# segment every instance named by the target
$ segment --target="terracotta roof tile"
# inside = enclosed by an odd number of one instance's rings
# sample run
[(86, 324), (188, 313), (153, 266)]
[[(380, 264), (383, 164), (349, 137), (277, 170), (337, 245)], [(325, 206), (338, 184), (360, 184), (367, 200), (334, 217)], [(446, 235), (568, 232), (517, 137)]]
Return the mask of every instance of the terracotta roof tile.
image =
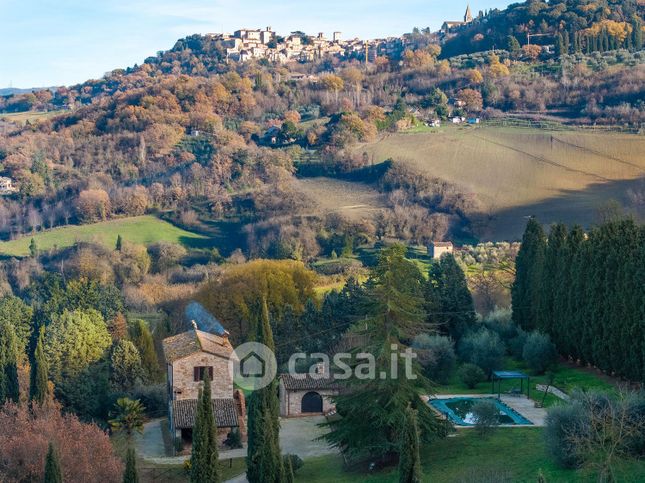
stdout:
[(315, 378), (308, 374), (299, 375), (299, 377), (289, 374), (284, 374), (280, 376), (280, 378), (284, 385), (285, 389), (290, 390), (338, 389), (340, 384), (332, 377)]
[[(172, 400), (173, 422), (176, 429), (184, 429), (193, 428), (196, 414), (198, 400), (194, 399), (188, 399), (184, 400)], [(218, 428), (231, 427), (235, 427), (239, 425), (237, 416), (236, 401), (233, 399), (213, 399), (212, 401), (216, 422)]]
[(162, 343), (166, 362), (171, 363), (174, 361), (198, 352), (205, 352), (228, 358), (233, 351), (233, 348), (228, 339), (223, 337), (194, 329), (165, 339)]

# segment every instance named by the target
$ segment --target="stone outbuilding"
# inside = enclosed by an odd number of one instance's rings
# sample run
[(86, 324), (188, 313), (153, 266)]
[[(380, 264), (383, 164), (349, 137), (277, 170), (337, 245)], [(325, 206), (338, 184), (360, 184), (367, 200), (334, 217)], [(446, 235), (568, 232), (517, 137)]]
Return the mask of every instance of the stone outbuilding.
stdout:
[(441, 258), (441, 256), (447, 253), (453, 253), (454, 249), (452, 242), (448, 241), (447, 242), (439, 241), (431, 241), (428, 246), (428, 254), (432, 259), (437, 260)]
[(232, 375), (229, 370), (229, 360), (234, 350), (225, 331), (218, 334), (201, 331), (194, 325), (194, 329), (163, 340), (163, 349), (166, 363), (169, 406), (169, 424), (171, 433), (184, 448), (192, 443), (192, 431), (194, 424), (199, 392), (205, 378), (210, 376), (214, 411), (220, 442), (224, 442), (233, 430), (239, 430), (243, 441), (246, 436), (246, 426), (245, 421), (246, 413), (245, 400), (242, 392), (234, 390)]
[(298, 417), (325, 414), (336, 409), (330, 398), (339, 394), (339, 388), (338, 384), (333, 377), (317, 374), (313, 375), (309, 374), (300, 374), (296, 375), (284, 374), (280, 376), (279, 385), (280, 411), (281, 417)]

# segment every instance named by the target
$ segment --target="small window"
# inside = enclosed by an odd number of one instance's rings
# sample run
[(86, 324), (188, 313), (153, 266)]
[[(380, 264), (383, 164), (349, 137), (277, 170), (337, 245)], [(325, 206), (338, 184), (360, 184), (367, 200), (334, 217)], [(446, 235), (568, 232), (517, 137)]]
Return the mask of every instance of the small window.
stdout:
[(211, 381), (213, 381), (213, 367), (208, 366), (196, 366), (198, 367), (194, 367), (194, 381), (196, 382), (203, 381), (207, 370)]

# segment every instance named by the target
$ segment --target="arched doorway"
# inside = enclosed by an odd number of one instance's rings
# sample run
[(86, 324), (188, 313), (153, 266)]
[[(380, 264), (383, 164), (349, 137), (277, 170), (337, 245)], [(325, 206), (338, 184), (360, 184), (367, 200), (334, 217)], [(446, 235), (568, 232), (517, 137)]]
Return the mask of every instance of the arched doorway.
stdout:
[(315, 392), (309, 392), (304, 395), (301, 402), (301, 413), (323, 413), (323, 402), (322, 397), (319, 393)]

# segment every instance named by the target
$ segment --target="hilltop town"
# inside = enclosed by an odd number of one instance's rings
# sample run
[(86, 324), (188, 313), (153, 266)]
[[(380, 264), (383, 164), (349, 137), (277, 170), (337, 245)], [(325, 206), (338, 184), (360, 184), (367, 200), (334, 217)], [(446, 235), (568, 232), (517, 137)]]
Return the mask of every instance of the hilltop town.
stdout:
[[(225, 50), (227, 61), (244, 62), (254, 59), (266, 59), (272, 62), (284, 63), (290, 61), (310, 62), (329, 57), (336, 57), (346, 59), (357, 59), (367, 62), (373, 62), (378, 56), (395, 57), (409, 47), (416, 46), (418, 41), (413, 33), (401, 36), (367, 40), (356, 38), (344, 40), (340, 31), (333, 32), (331, 38), (326, 37), (323, 31), (314, 36), (309, 36), (300, 31), (292, 32), (287, 36), (281, 36), (269, 27), (262, 29), (240, 29), (232, 33), (215, 33), (207, 34), (208, 38), (220, 43)], [(462, 21), (444, 21), (440, 31), (435, 32), (425, 29), (423, 33), (426, 38), (435, 42), (444, 42), (453, 37), (458, 29), (472, 22), (473, 18), (468, 4)]]

